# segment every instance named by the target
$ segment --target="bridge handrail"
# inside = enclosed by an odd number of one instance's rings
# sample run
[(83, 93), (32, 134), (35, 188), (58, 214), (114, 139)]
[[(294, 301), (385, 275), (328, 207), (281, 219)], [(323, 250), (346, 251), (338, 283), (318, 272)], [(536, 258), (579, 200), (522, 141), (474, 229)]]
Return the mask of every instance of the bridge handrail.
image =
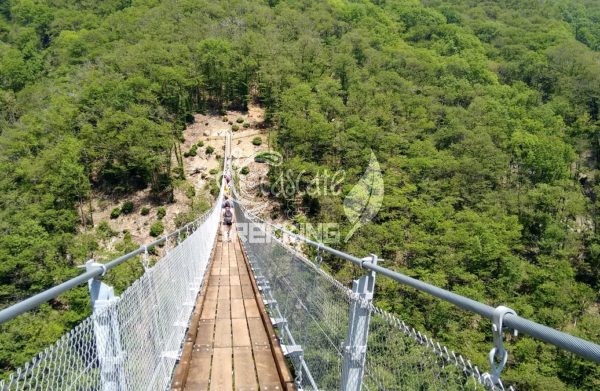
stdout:
[(212, 210), (212, 207), (197, 219), (170, 233), (148, 244), (142, 246), (103, 265), (92, 267), (92, 269), (51, 288), (6, 308), (0, 311), (0, 324), (4, 323), (42, 304), (55, 298), (71, 289), (87, 282), (91, 279), (102, 276), (108, 271), (138, 255), (144, 254), (147, 250), (162, 244), (173, 237), (177, 237), (182, 233), (194, 227), (205, 219)]
[[(246, 210), (243, 205), (237, 199), (233, 201), (240, 205), (247, 215), (260, 222), (270, 226), (275, 230), (286, 234), (317, 249), (331, 254), (337, 257), (348, 261), (364, 269), (374, 271), (393, 280), (451, 303), (463, 309), (480, 315), (493, 321), (495, 308), (488, 305), (449, 291), (378, 265), (367, 263), (362, 259), (317, 242), (266, 221)], [(508, 312), (504, 318), (504, 324), (507, 328), (515, 330), (564, 349), (584, 358), (600, 363), (600, 345), (574, 336)]]

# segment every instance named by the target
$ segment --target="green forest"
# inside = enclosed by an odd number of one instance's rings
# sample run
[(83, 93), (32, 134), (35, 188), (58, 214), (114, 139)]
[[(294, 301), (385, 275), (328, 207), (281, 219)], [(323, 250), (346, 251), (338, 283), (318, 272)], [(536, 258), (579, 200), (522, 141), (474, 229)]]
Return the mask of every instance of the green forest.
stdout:
[[(121, 197), (136, 189), (150, 188), (157, 202), (169, 202), (179, 171), (170, 158), (194, 113), (233, 108), (244, 110), (251, 101), (264, 106), (275, 147), (286, 157), (280, 169), (309, 173), (345, 169), (346, 177), (341, 194), (306, 197), (299, 203), (281, 199), (284, 208), (306, 208), (310, 221), (344, 221), (343, 199), (365, 170), (373, 150), (382, 168), (385, 187), (383, 206), (372, 223), (360, 228), (342, 249), (357, 255), (378, 254), (386, 266), (493, 306), (507, 304), (520, 315), (599, 343), (600, 331), (600, 3), (596, 0), (320, 0), (0, 0), (0, 309), (78, 274), (90, 251), (98, 248), (105, 233), (101, 226), (81, 233), (83, 210), (93, 190)], [(381, 278), (377, 284), (376, 303), (487, 369), (487, 353), (491, 347), (491, 323)], [(600, 390), (600, 367), (530, 338), (519, 338), (507, 344), (510, 354), (504, 380), (523, 390)], [(87, 291), (82, 287), (0, 327), (0, 372), (9, 372), (52, 343), (90, 313)], [(331, 259), (327, 266), (344, 283), (361, 272)], [(124, 240), (122, 251), (136, 245)]]

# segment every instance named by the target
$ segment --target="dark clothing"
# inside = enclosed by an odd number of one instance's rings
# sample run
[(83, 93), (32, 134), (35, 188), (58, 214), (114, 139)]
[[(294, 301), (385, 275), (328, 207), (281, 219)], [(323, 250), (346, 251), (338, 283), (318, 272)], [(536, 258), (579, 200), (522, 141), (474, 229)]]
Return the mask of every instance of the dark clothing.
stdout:
[(227, 208), (224, 213), (224, 223), (227, 225), (232, 225), (233, 215), (230, 209), (228, 208)]

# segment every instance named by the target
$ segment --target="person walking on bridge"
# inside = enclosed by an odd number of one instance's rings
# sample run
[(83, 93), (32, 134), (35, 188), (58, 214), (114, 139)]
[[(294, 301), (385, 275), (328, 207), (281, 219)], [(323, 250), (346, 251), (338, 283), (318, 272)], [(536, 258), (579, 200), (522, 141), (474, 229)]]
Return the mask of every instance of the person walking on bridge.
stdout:
[(229, 196), (225, 195), (225, 199), (222, 205), (223, 210), (224, 208), (223, 218), (223, 222), (226, 227), (227, 231), (227, 241), (231, 241), (230, 234), (231, 228), (233, 223), (232, 202), (228, 197)]

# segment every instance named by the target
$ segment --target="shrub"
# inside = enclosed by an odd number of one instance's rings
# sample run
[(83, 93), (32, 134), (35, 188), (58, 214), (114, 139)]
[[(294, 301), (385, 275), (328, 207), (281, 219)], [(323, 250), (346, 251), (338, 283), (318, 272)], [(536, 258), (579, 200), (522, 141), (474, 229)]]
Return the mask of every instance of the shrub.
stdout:
[(225, 115), (222, 119), (223, 122), (228, 122), (228, 119)]
[(239, 130), (239, 126), (237, 125), (232, 125), (232, 131), (233, 131), (235, 132)]
[(184, 152), (183, 155), (185, 158), (189, 157), (190, 156), (188, 152)]
[(246, 122), (244, 122), (242, 126), (245, 128), (249, 128), (250, 126), (250, 124)]
[(262, 140), (260, 136), (259, 138), (258, 136), (254, 138), (253, 137), (252, 144), (256, 146), (260, 146), (262, 144)]
[(150, 210), (149, 208), (144, 206), (145, 207), (142, 207), (140, 212), (142, 216), (147, 216), (149, 214)]
[(255, 156), (254, 160), (255, 162), (264, 163), (269, 162), (267, 163), (276, 164), (280, 161), (279, 160), (278, 155), (272, 153), (268, 151), (267, 151), (259, 153)]
[(214, 168), (210, 170), (209, 173), (209, 174), (213, 175), (217, 174), (219, 170), (216, 168)]
[(244, 167), (240, 170), (241, 175), (242, 174), (243, 175), (247, 175), (249, 172), (249, 168), (246, 166)]
[(112, 210), (110, 216), (111, 219), (115, 219), (119, 217), (121, 213), (121, 209), (117, 207)]
[(175, 167), (172, 170), (174, 177), (182, 179), (186, 178), (185, 177), (185, 175), (183, 167), (179, 166)]
[(196, 156), (197, 154), (197, 147), (196, 145), (192, 145), (192, 146), (189, 151), (188, 154), (190, 156)]
[(230, 125), (233, 125), (233, 121), (228, 121), (229, 126)]
[(103, 220), (98, 225), (96, 229), (97, 234), (101, 237), (105, 239), (107, 239), (116, 235), (116, 232), (112, 230), (112, 229), (107, 221)]
[(187, 187), (185, 193), (188, 198), (192, 199), (196, 194), (195, 187), (192, 185), (191, 185)]
[(209, 145), (209, 147), (208, 145), (205, 151), (207, 155), (209, 155), (213, 153), (214, 151), (214, 147), (213, 147)]
[(204, 146), (204, 142), (203, 141), (199, 141), (196, 145), (200, 148)]
[(220, 187), (216, 180), (213, 177), (207, 184), (207, 186), (209, 190), (211, 195), (216, 196), (219, 194), (220, 188)]
[(241, 117), (238, 117), (236, 120), (237, 123), (243, 123), (244, 121), (245, 120)]
[(162, 222), (160, 221), (155, 221), (150, 228), (150, 235), (154, 237), (158, 237), (160, 235), (164, 232), (164, 226)]
[(129, 214), (133, 212), (134, 206), (133, 202), (129, 201), (127, 201), (122, 205), (121, 209), (121, 213), (124, 214)]
[(163, 207), (159, 207), (157, 210), (157, 215), (158, 219), (161, 219), (165, 217), (166, 215), (166, 209)]

